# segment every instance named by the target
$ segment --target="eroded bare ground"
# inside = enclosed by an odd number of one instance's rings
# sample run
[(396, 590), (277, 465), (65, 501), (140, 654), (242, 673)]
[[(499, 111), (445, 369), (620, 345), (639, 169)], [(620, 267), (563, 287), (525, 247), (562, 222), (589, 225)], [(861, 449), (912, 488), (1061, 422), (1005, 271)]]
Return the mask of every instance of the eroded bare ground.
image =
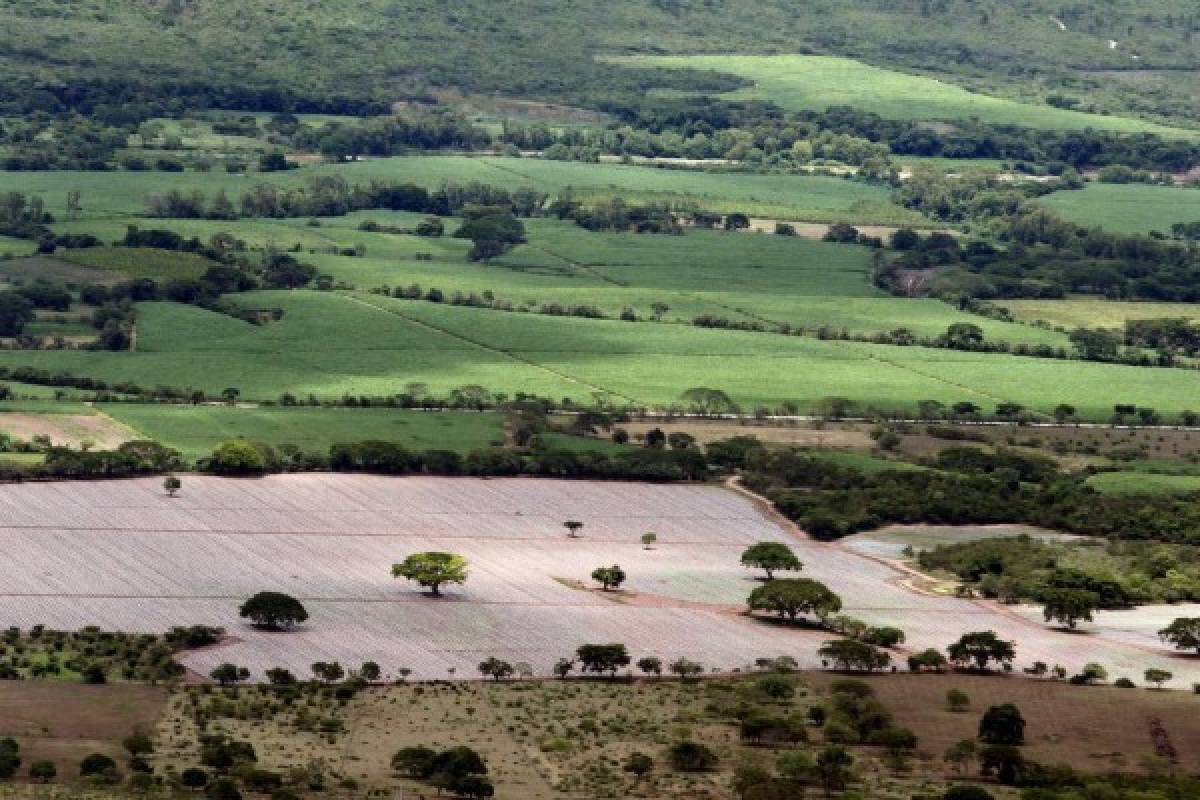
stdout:
[(49, 436), (54, 445), (65, 445), (77, 448), (87, 443), (98, 449), (112, 449), (127, 441), (140, 438), (136, 431), (104, 414), (69, 414), (47, 413), (3, 412), (0, 416), (0, 431), (16, 439), (27, 441), (38, 435)]

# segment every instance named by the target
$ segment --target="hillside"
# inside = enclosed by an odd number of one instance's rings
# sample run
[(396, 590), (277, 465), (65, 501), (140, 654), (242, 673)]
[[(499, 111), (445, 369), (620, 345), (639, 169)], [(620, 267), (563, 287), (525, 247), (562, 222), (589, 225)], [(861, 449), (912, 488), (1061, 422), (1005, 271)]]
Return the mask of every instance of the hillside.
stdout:
[(1028, 100), (1085, 103), (1102, 112), (1138, 114), (1162, 120), (1183, 120), (1200, 108), (1194, 72), (1200, 65), (1200, 15), (1188, 0), (1115, 0), (1099, 8), (1038, 0), (997, 5), (968, 0), (862, 0), (796, 3), (776, 0), (756, 4), (752, 14), (733, 0), (628, 0), (557, 3), (532, 0), (439, 4), (421, 0), (291, 0), (285, 3), (255, 0), (233, 4), (206, 0), (2, 0), (0, 40), (0, 97), (18, 111), (58, 105), (33, 87), (52, 88), (60, 101), (107, 104), (168, 94), (178, 103), (273, 110), (282, 106), (353, 110), (368, 100), (384, 102), (445, 88), (602, 105), (635, 97), (649, 86), (732, 88), (739, 80), (660, 70), (631, 70), (593, 60), (603, 54), (727, 53), (812, 53), (849, 56), (880, 66), (933, 75), (979, 89)]

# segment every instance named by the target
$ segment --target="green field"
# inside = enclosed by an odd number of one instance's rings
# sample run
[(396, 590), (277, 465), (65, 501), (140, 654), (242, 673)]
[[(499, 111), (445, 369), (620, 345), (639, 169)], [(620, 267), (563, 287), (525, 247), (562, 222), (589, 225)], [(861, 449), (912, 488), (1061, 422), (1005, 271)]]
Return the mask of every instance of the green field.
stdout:
[(381, 408), (252, 408), (131, 404), (109, 404), (102, 407), (104, 413), (142, 433), (147, 437), (179, 450), (190, 461), (209, 455), (219, 442), (240, 438), (272, 445), (293, 444), (310, 453), (326, 453), (332, 444), (373, 439), (399, 443), (411, 450), (442, 449), (466, 453), (470, 450), (504, 443), (502, 416), (491, 413), (449, 412), (428, 412)]
[(1060, 402), (1072, 402), (1084, 416), (1107, 418), (1116, 402), (1150, 406), (1167, 415), (1195, 406), (1200, 374), (1190, 370), (1146, 369), (1099, 364), (861, 344), (746, 332), (696, 329), (689, 326), (587, 320), (462, 308), (369, 295), (297, 291), (250, 293), (237, 300), (256, 307), (281, 307), (285, 313), (280, 322), (258, 326), (197, 308), (172, 304), (141, 305), (138, 352), (0, 351), (0, 364), (37, 366), (109, 379), (201, 388), (213, 394), (235, 386), (247, 400), (273, 400), (282, 392), (332, 398), (345, 394), (394, 394), (410, 382), (424, 382), (434, 394), (472, 383), (510, 394), (522, 391), (589, 402), (598, 392), (635, 404), (671, 404), (691, 386), (717, 384), (746, 407), (794, 401), (805, 407), (823, 396), (840, 395), (885, 409), (909, 409), (920, 399), (972, 400), (986, 407), (1009, 400), (1046, 413)]
[(1127, 320), (1163, 318), (1200, 318), (1200, 305), (1184, 303), (1124, 301), (1116, 301), (1094, 296), (1077, 296), (1061, 299), (1003, 299), (999, 304), (1010, 310), (1017, 319), (1033, 321), (1039, 320), (1067, 328), (1088, 327), (1121, 328)]
[[(323, 164), (277, 173), (243, 176), (217, 172), (84, 172), (0, 173), (0, 192), (15, 191), (42, 197), (49, 211), (64, 218), (67, 191), (80, 191), (83, 208), (78, 221), (62, 226), (68, 230), (95, 230), (112, 239), (123, 233), (125, 223), (144, 214), (147, 194), (175, 189), (184, 192), (201, 191), (210, 196), (223, 188), (233, 200), (257, 183), (268, 183), (283, 187), (303, 185), (311, 175), (339, 175), (353, 184), (380, 180), (413, 183), (435, 189), (445, 183), (480, 182), (509, 188), (532, 187), (554, 195), (570, 189), (580, 199), (622, 196), (633, 202), (658, 201), (687, 202), (718, 212), (740, 211), (753, 216), (819, 222), (849, 221), (865, 224), (930, 224), (923, 216), (892, 203), (889, 189), (829, 176), (720, 173), (613, 164), (594, 164), (496, 157), (428, 156), (384, 158), (344, 164)], [(109, 228), (95, 228), (97, 221), (110, 221)]]
[(1182, 494), (1200, 491), (1200, 475), (1177, 475), (1149, 473), (1136, 471), (1102, 472), (1087, 479), (1087, 485), (1105, 494)]
[(1071, 222), (1086, 226), (1100, 226), (1115, 232), (1130, 233), (1144, 233), (1158, 231), (1169, 235), (1172, 224), (1200, 222), (1200, 190), (1139, 184), (1110, 184), (1090, 183), (1081, 191), (1059, 191), (1042, 198), (1038, 201)]
[(1198, 133), (1124, 117), (1097, 115), (1032, 104), (972, 92), (950, 82), (879, 68), (846, 57), (790, 55), (766, 56), (740, 55), (708, 55), (700, 56), (660, 56), (623, 59), (620, 64), (706, 70), (735, 74), (752, 82), (754, 86), (731, 93), (732, 98), (770, 101), (792, 110), (824, 110), (832, 106), (850, 106), (894, 119), (953, 120), (976, 118), (983, 122), (1049, 129), (1102, 129), (1123, 132), (1152, 132), (1171, 137), (1194, 137)]

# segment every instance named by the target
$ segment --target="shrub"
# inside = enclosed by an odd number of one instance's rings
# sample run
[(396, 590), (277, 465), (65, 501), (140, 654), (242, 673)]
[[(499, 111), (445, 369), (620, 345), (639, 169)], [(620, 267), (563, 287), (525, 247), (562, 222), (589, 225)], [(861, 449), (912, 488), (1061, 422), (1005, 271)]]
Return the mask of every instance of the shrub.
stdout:
[(237, 440), (223, 442), (216, 448), (208, 462), (208, 469), (215, 473), (225, 475), (249, 475), (262, 474), (267, 467), (263, 455), (258, 449), (248, 442)]
[(690, 740), (685, 740), (672, 745), (668, 752), (669, 761), (674, 769), (685, 772), (700, 772), (710, 770), (718, 764), (718, 757), (711, 749), (704, 745)]

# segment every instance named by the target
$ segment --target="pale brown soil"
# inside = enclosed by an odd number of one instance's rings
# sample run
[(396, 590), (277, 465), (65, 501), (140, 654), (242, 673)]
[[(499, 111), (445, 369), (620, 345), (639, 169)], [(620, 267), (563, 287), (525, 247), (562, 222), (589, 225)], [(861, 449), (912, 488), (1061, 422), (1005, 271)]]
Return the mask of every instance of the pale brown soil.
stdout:
[[(1196, 722), (1200, 696), (1178, 692), (1102, 687), (1077, 687), (1058, 682), (1009, 677), (954, 674), (938, 675), (899, 674), (867, 678), (884, 704), (895, 712), (898, 724), (916, 731), (920, 741), (919, 749), (933, 756), (938, 765), (945, 749), (959, 740), (976, 737), (980, 715), (991, 705), (1015, 702), (1027, 722), (1025, 756), (1049, 764), (1065, 764), (1088, 772), (1121, 769), (1139, 771), (1141, 758), (1155, 753), (1150, 737), (1150, 718), (1159, 717), (1179, 755), (1181, 772), (1193, 772), (1200, 768), (1200, 726)], [(946, 711), (945, 692), (952, 688), (963, 689), (971, 699), (970, 709), (964, 712)], [(816, 672), (808, 677), (814, 687), (826, 687), (839, 676)]]
[(30, 764), (40, 760), (50, 760), (56, 762), (59, 780), (72, 781), (78, 774), (78, 764), (83, 757), (94, 752), (105, 753), (121, 763), (126, 756), (119, 741), (137, 729), (152, 731), (164, 707), (168, 694), (166, 689), (142, 685), (118, 684), (95, 686), (61, 682), (26, 681), (0, 681), (0, 736), (11, 736), (19, 742), (22, 766), (17, 775), (25, 775)]
[(0, 431), (20, 440), (28, 441), (37, 435), (48, 435), (54, 444), (77, 447), (86, 442), (91, 442), (96, 449), (112, 449), (127, 441), (139, 438), (136, 431), (103, 414), (74, 414), (5, 412), (0, 414)]

